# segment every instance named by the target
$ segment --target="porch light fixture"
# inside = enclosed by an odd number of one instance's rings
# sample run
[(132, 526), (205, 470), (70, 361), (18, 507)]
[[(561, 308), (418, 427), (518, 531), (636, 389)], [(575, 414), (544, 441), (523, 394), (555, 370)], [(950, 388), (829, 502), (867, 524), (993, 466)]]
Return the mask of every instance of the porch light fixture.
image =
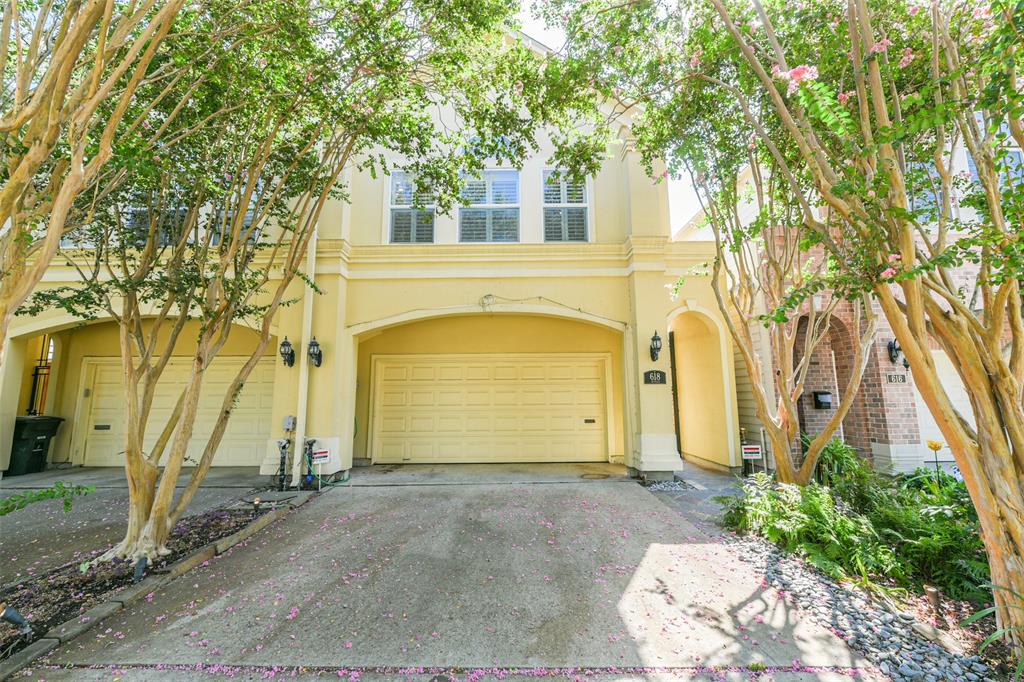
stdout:
[(320, 367), (323, 359), (323, 353), (319, 343), (314, 336), (310, 340), (308, 348), (308, 355), (311, 362), (315, 367)]
[(656, 330), (651, 340), (650, 349), (650, 356), (652, 361), (657, 361), (662, 347), (662, 341)]
[(903, 365), (905, 369), (910, 370), (910, 365), (909, 361), (904, 355), (901, 347), (896, 339), (891, 339), (887, 345), (888, 353), (890, 360), (893, 364), (897, 364), (902, 354), (903, 358)]
[(284, 339), (281, 343), (279, 348), (279, 352), (285, 366), (290, 367), (294, 365), (295, 359), (295, 350), (286, 335)]

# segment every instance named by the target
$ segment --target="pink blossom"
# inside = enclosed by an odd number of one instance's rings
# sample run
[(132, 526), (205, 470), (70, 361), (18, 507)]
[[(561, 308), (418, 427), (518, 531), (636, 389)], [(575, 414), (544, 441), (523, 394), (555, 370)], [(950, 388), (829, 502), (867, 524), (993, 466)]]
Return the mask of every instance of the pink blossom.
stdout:
[(778, 65), (773, 65), (772, 72), (775, 77), (788, 82), (787, 93), (791, 95), (796, 92), (801, 83), (815, 80), (819, 77), (817, 67), (804, 64), (795, 67), (788, 71), (781, 71)]
[(295, 619), (299, 614), (299, 608), (292, 606), (286, 618), (289, 620)]
[(888, 256), (888, 263), (895, 263), (901, 261), (902, 256), (898, 253), (893, 253)]
[(915, 4), (909, 8), (909, 12), (910, 16), (915, 16), (924, 9), (923, 5), (919, 5)]
[(849, 99), (855, 95), (854, 91), (846, 91), (838, 93), (838, 101), (842, 104), (846, 104)]
[(897, 273), (896, 269), (890, 267), (881, 272), (881, 277), (885, 279), (894, 277)]
[(911, 63), (912, 63), (915, 57), (911, 48), (906, 46), (903, 51), (901, 61), (900, 59), (899, 65), (901, 68), (905, 68)]
[(876, 190), (870, 189), (867, 192), (867, 196), (870, 198), (876, 198), (877, 195), (875, 191)]
[(876, 42), (870, 49), (870, 53), (882, 53), (887, 51), (888, 47), (892, 45), (892, 42), (887, 38), (885, 38), (880, 41)]
[(689, 63), (691, 68), (696, 69), (701, 65), (701, 61), (702, 53), (698, 51), (698, 52), (694, 53), (691, 58)]

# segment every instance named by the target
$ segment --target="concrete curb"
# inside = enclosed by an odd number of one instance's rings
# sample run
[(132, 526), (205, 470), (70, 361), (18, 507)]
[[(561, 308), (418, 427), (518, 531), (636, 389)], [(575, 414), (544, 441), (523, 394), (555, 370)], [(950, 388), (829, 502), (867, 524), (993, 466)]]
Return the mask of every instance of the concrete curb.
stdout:
[(128, 587), (76, 617), (50, 629), (47, 633), (24, 649), (0, 663), (0, 682), (4, 682), (39, 658), (86, 632), (126, 606), (139, 600), (196, 567), (233, 547), (315, 497), (317, 493), (310, 493), (287, 507), (265, 513), (235, 533), (205, 546), (168, 567), (165, 572), (150, 575), (137, 584)]

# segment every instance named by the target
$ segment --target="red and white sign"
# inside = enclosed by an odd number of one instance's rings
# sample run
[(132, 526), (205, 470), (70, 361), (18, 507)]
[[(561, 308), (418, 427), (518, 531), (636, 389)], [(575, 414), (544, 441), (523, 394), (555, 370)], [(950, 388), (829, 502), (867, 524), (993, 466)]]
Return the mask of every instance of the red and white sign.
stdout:
[(326, 449), (319, 450), (314, 450), (312, 453), (312, 463), (317, 464), (321, 464), (327, 462), (330, 458), (330, 451)]
[(743, 460), (762, 460), (762, 449), (760, 444), (745, 444), (741, 446), (741, 456)]

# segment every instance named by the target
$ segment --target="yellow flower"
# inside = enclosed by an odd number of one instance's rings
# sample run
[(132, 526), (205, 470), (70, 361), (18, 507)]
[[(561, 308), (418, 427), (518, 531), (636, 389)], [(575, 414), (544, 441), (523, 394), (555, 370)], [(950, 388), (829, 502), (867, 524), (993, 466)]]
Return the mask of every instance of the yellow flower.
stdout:
[(926, 444), (929, 449), (933, 451), (937, 452), (944, 447), (944, 443), (940, 441), (928, 440)]

